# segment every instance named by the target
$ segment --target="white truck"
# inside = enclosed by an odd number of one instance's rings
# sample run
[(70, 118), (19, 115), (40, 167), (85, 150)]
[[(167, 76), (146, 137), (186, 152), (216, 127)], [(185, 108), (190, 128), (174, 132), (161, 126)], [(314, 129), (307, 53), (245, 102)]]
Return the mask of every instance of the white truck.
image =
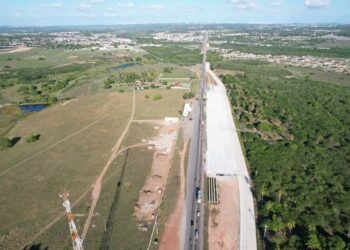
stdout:
[(196, 192), (197, 203), (201, 203), (202, 201), (202, 193), (199, 187), (195, 188), (197, 189)]

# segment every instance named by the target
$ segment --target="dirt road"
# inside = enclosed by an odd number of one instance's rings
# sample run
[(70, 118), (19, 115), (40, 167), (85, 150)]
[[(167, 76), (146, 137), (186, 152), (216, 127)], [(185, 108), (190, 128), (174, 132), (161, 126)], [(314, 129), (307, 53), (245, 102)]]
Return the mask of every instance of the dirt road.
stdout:
[[(181, 225), (179, 223), (181, 220), (185, 197), (185, 159), (188, 143), (188, 142), (183, 143), (183, 148), (179, 154), (181, 158), (179, 169), (180, 181), (180, 192), (178, 196), (175, 210), (173, 211), (165, 225), (165, 230), (159, 245), (159, 250), (174, 250), (181, 249), (180, 244), (180, 238), (179, 233)], [(175, 167), (177, 166), (172, 166)]]
[(101, 173), (97, 178), (93, 186), (92, 195), (91, 193), (92, 198), (92, 202), (83, 230), (81, 238), (84, 239), (88, 231), (92, 217), (94, 213), (100, 194), (101, 190), (101, 184), (104, 176), (110, 166), (117, 156), (118, 155), (118, 151), (122, 142), (128, 131), (132, 121), (134, 117), (135, 111), (136, 102), (135, 93), (135, 88), (133, 91), (133, 99), (132, 110), (131, 115), (127, 124), (123, 132), (112, 149), (111, 155), (110, 156)]

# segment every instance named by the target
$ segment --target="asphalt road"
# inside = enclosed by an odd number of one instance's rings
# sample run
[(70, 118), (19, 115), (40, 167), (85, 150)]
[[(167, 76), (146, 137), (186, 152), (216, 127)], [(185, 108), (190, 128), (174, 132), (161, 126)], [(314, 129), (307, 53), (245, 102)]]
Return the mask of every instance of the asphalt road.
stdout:
[(204, 94), (206, 63), (206, 48), (207, 40), (204, 40), (203, 44), (204, 52), (202, 64), (202, 72), (200, 83), (200, 90), (192, 112), (193, 126), (193, 131), (191, 143), (190, 152), (188, 163), (186, 203), (186, 216), (185, 237), (184, 241), (185, 243), (184, 250), (199, 250), (203, 249), (203, 245), (204, 211), (203, 202), (197, 203), (197, 193), (199, 188), (202, 192), (202, 201), (204, 196), (203, 187), (204, 182), (203, 159), (203, 140), (202, 136), (204, 135), (203, 131), (204, 123), (204, 102), (203, 98)]

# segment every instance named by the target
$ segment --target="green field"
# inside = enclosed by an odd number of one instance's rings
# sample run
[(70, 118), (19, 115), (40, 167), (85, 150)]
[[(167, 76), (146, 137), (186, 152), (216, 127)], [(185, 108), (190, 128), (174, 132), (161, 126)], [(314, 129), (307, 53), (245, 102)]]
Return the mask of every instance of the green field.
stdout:
[[(149, 90), (145, 90), (137, 93), (136, 98), (137, 105), (136, 106), (136, 110), (135, 119), (162, 119), (166, 116), (173, 116), (178, 117), (182, 109), (183, 102), (182, 98), (183, 94), (187, 91), (182, 90), (160, 89), (151, 89)], [(157, 95), (161, 95), (161, 99), (159, 100), (152, 99)], [(147, 95), (150, 98), (146, 98)]]
[[(106, 89), (104, 83), (110, 74), (118, 73), (111, 68), (127, 59), (115, 59), (131, 55), (117, 52), (74, 51), (34, 49), (33, 50), (14, 54), (1, 54), (0, 66), (11, 62), (9, 71), (12, 76), (29, 77), (28, 83), (16, 83), (12, 86), (4, 86), (0, 91), (0, 103), (10, 103), (17, 104), (29, 99), (33, 100), (42, 94), (22, 94), (17, 90), (22, 86), (37, 86), (40, 91), (43, 83), (55, 80), (56, 86), (69, 77), (73, 77), (64, 88), (47, 91), (50, 96), (58, 97), (58, 102), (37, 113), (25, 114), (15, 105), (0, 107), (0, 135), (15, 140), (16, 144), (9, 148), (0, 151), (0, 188), (4, 195), (0, 199), (1, 204), (11, 204), (0, 207), (0, 223), (3, 225), (0, 230), (0, 248), (9, 249), (18, 249), (25, 245), (29, 248), (71, 249), (71, 243), (67, 223), (58, 193), (65, 187), (70, 193), (70, 198), (74, 212), (78, 214), (75, 220), (80, 232), (91, 202), (89, 193), (91, 185), (103, 167), (110, 155), (111, 150), (125, 126), (130, 116), (132, 95), (130, 86), (124, 85)], [(132, 148), (118, 156), (103, 181), (103, 190), (85, 242), (89, 249), (98, 249), (102, 241), (122, 249), (140, 249), (148, 243), (150, 231), (141, 232), (133, 215), (133, 207), (137, 200), (139, 192), (150, 169), (154, 151), (144, 148)], [(166, 116), (178, 116), (182, 107), (184, 90), (151, 89), (136, 92), (136, 111), (134, 119), (162, 119)], [(187, 69), (174, 64), (159, 63), (141, 65), (119, 70), (121, 72), (133, 72), (154, 71), (167, 77), (190, 77), (194, 75)], [(159, 133), (154, 124), (133, 122), (122, 144), (122, 148), (148, 140)], [(39, 135), (39, 141), (28, 143), (26, 139), (31, 135)], [(120, 202), (117, 210), (113, 202), (118, 189)], [(123, 166), (125, 169), (122, 184), (117, 186)], [(32, 73), (43, 74), (41, 78), (32, 79)], [(172, 68), (170, 73), (163, 73), (165, 67)], [(107, 221), (114, 229), (105, 230)], [(39, 55), (46, 60), (38, 60)], [(125, 93), (118, 93), (122, 88)], [(8, 55), (13, 59), (7, 60)], [(151, 223), (146, 226), (151, 228)]]
[[(1, 206), (0, 211), (2, 215), (0, 219), (2, 225), (0, 234), (4, 237), (0, 244), (9, 249), (18, 248), (29, 240), (36, 233), (62, 211), (61, 202), (57, 195), (64, 186), (77, 197), (90, 188), (91, 184), (107, 160), (112, 147), (125, 126), (131, 110), (131, 94), (110, 94), (79, 98), (63, 106), (60, 104), (56, 105), (36, 114), (31, 115), (17, 123), (16, 125), (6, 136), (11, 138), (20, 137), (20, 141), (13, 147), (0, 152), (1, 161), (0, 166), (0, 186), (5, 195), (1, 195), (1, 204), (11, 204), (11, 206)], [(29, 135), (40, 133), (40, 140), (29, 145), (25, 140)]]
[(238, 121), (246, 154), (254, 184), (254, 194), (258, 211), (258, 226), (260, 238), (263, 238), (264, 226), (267, 225), (267, 234), (263, 245), (268, 249), (344, 249), (349, 245), (348, 228), (350, 199), (348, 193), (350, 189), (348, 180), (350, 176), (349, 167), (350, 115), (350, 86), (346, 77), (329, 73), (315, 71), (311, 76), (308, 70), (279, 67), (275, 65), (246, 63), (246, 62), (221, 62), (215, 65), (220, 68), (245, 71), (245, 76), (224, 76), (223, 80), (228, 90), (235, 117)]

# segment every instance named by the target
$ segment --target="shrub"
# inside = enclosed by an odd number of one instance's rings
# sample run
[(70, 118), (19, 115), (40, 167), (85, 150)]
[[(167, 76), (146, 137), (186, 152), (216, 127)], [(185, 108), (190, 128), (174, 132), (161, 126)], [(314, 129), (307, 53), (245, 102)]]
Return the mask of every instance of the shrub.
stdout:
[(145, 98), (148, 99), (149, 99), (149, 95), (145, 95)]
[(110, 83), (106, 82), (104, 84), (104, 88), (107, 89), (113, 88), (112, 87), (112, 85)]
[(119, 93), (123, 93), (126, 92), (122, 89), (119, 89), (118, 91)]
[(188, 92), (183, 95), (183, 99), (189, 99), (194, 97), (195, 96), (193, 92)]
[(8, 148), (12, 146), (12, 143), (10, 139), (2, 137), (0, 137), (0, 150), (2, 150)]
[(164, 73), (171, 73), (172, 72), (170, 68), (169, 67), (165, 67), (163, 70)]
[(157, 101), (155, 100), (158, 100), (162, 99), (162, 96), (159, 94), (158, 94), (154, 96), (153, 99), (153, 100)]
[(34, 134), (32, 135), (31, 135), (28, 137), (26, 139), (27, 142), (30, 143), (38, 141), (40, 137), (40, 134)]
[(47, 102), (49, 105), (57, 103), (58, 99), (58, 98), (54, 96), (50, 96), (50, 98), (49, 96)]

